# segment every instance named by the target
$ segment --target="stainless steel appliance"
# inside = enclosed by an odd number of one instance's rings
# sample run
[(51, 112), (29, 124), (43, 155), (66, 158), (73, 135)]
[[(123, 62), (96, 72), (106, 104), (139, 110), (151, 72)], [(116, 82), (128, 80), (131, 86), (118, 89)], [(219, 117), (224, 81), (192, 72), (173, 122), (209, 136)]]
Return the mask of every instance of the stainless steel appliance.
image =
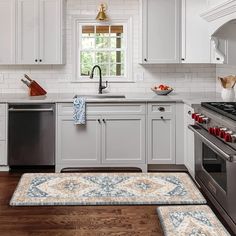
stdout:
[(203, 103), (195, 108), (196, 113), (192, 114), (192, 117), (195, 121), (195, 125), (190, 125), (189, 128), (195, 133), (195, 168), (196, 172), (195, 174), (196, 180), (226, 221), (236, 236), (236, 103), (215, 103)]
[(43, 105), (35, 104), (10, 104), (9, 107), (8, 139), (8, 163), (10, 167), (23, 166), (51, 166), (55, 165), (55, 104), (41, 104)]

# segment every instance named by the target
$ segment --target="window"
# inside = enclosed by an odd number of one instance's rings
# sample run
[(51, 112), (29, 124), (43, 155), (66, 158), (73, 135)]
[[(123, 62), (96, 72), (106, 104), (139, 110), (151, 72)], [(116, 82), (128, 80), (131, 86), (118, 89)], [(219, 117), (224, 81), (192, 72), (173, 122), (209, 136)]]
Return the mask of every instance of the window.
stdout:
[[(110, 81), (120, 81), (127, 80), (130, 69), (131, 59), (130, 55), (132, 54), (128, 50), (128, 45), (127, 40), (128, 36), (127, 27), (128, 26), (127, 22), (113, 22), (109, 24), (103, 24), (86, 21), (87, 22), (82, 22), (78, 20), (76, 24), (76, 39), (75, 41), (77, 50), (76, 61), (76, 78), (77, 78), (86, 82), (91, 82), (89, 76), (94, 65), (99, 65), (101, 68), (103, 77)], [(95, 76), (99, 75), (97, 69), (95, 72)]]

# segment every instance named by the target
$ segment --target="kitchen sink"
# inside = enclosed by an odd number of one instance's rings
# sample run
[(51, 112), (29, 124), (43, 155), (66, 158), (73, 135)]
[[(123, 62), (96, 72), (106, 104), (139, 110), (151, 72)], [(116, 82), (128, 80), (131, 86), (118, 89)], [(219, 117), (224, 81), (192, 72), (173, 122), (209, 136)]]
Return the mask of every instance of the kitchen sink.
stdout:
[(90, 99), (115, 99), (126, 98), (126, 96), (125, 95), (109, 94), (90, 94), (88, 95), (75, 95), (74, 98), (79, 97), (84, 97)]

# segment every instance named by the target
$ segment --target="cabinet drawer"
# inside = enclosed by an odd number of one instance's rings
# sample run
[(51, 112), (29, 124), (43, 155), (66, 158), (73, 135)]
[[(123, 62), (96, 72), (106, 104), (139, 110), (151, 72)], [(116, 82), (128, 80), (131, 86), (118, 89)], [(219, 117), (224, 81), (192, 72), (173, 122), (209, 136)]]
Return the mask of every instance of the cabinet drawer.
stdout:
[(7, 165), (7, 161), (6, 150), (6, 142), (4, 141), (0, 141), (0, 165)]
[(5, 116), (6, 114), (6, 104), (0, 104), (0, 116)]
[[(104, 114), (145, 114), (145, 104), (133, 103), (111, 103), (113, 104), (105, 103), (87, 103), (86, 106), (86, 113), (91, 115)], [(73, 104), (71, 103), (61, 103), (57, 105), (58, 110), (58, 114), (59, 116), (70, 115), (72, 116), (73, 112)]]
[(175, 104), (160, 104), (150, 103), (152, 104), (148, 104), (148, 114), (150, 115), (165, 114), (170, 113), (174, 113), (175, 111)]

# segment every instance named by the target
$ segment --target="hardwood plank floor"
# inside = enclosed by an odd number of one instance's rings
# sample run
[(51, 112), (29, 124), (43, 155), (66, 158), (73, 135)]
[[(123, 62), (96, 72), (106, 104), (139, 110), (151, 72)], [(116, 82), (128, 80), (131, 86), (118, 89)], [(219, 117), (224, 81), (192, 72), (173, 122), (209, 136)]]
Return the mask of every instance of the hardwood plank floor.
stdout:
[(55, 236), (123, 236), (162, 236), (161, 227), (158, 220), (156, 212), (156, 206), (78, 206), (36, 207), (10, 207), (9, 202), (20, 178), (21, 174), (19, 173), (0, 173), (0, 235), (3, 236)]

